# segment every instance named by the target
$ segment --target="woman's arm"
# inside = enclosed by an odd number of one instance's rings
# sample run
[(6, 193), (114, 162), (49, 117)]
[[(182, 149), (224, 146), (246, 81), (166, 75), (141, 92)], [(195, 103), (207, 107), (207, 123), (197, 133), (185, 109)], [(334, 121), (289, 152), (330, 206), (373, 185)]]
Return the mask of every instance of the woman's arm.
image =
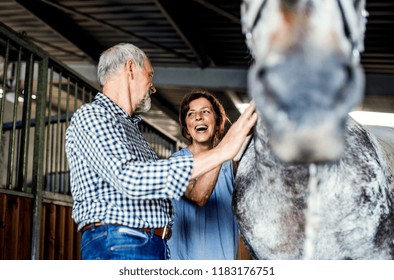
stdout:
[(189, 184), (184, 195), (187, 199), (195, 203), (200, 206), (204, 206), (208, 200), (212, 193), (217, 181), (220, 171), (222, 165), (220, 165), (205, 173), (199, 177), (194, 179), (190, 180)]

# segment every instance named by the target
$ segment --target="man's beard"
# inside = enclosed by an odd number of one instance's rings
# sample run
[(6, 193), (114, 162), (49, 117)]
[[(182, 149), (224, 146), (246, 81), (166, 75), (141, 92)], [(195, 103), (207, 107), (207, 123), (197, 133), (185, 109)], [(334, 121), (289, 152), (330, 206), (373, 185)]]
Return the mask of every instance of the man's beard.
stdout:
[(150, 92), (148, 89), (148, 91), (144, 96), (144, 97), (140, 102), (137, 107), (135, 111), (138, 113), (148, 112), (150, 110), (151, 106), (151, 103)]

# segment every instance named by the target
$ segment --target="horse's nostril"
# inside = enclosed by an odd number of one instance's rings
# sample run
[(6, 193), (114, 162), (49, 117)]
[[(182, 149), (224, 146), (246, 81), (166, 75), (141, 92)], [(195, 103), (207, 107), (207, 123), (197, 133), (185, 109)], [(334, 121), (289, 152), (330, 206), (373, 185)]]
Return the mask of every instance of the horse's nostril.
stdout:
[(348, 81), (353, 79), (353, 75), (354, 75), (353, 73), (354, 71), (352, 66), (348, 64), (345, 64), (344, 67), (345, 74), (346, 76), (346, 80)]
[(266, 74), (266, 72), (267, 72), (265, 67), (261, 68), (257, 71), (257, 77), (261, 79), (262, 77), (263, 79)]
[(343, 78), (342, 83), (338, 85), (336, 97), (335, 101), (337, 104), (341, 104), (347, 97), (349, 89), (348, 89), (350, 84), (351, 85), (354, 81), (354, 68), (349, 64), (343, 64), (342, 67)]

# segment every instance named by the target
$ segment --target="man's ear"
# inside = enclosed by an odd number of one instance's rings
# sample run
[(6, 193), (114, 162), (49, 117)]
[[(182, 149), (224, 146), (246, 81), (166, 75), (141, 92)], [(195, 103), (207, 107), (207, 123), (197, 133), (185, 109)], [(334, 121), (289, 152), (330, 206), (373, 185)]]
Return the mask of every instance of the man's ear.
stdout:
[(126, 68), (128, 72), (129, 70), (132, 80), (133, 78), (133, 62), (132, 60), (128, 60), (126, 63)]

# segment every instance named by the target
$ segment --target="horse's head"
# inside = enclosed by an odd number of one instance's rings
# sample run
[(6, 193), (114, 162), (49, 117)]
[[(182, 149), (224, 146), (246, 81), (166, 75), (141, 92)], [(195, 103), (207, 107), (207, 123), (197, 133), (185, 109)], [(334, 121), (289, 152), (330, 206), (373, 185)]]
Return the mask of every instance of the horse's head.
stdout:
[(313, 162), (335, 160), (339, 158), (344, 148), (344, 137), (347, 115), (362, 99), (364, 87), (364, 74), (360, 66), (359, 55), (363, 48), (366, 19), (365, 0), (244, 0), (241, 9), (243, 29), (248, 47), (255, 61), (248, 74), (248, 89), (250, 96), (254, 99), (269, 136), (271, 148), (282, 161)]

